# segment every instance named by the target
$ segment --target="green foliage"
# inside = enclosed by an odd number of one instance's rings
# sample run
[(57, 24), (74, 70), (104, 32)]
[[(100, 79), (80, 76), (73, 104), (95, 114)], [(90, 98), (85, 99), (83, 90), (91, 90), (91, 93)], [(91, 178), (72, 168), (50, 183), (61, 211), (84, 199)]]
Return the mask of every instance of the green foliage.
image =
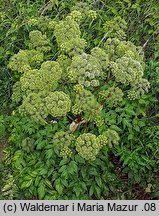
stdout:
[(106, 21), (104, 24), (104, 28), (107, 33), (107, 37), (113, 38), (117, 38), (123, 40), (126, 38), (126, 33), (125, 33), (127, 29), (127, 25), (126, 21), (119, 16), (115, 16), (114, 19)]
[(124, 94), (120, 88), (118, 87), (111, 87), (106, 90), (101, 90), (99, 93), (99, 100), (101, 101), (105, 101), (105, 99), (107, 99), (106, 102), (108, 107), (113, 107), (119, 105), (123, 98)]
[(6, 130), (6, 128), (4, 116), (1, 115), (0, 118), (0, 136), (4, 135)]

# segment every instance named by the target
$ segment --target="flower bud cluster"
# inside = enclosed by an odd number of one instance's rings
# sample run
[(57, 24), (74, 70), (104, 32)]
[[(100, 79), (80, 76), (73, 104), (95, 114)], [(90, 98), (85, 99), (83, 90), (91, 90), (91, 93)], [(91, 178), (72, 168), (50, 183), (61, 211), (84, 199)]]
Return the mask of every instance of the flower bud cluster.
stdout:
[(137, 91), (132, 89), (128, 91), (127, 96), (129, 100), (134, 100), (138, 98), (138, 93), (136, 92)]
[(40, 52), (36, 50), (20, 50), (17, 54), (13, 55), (10, 59), (8, 66), (12, 71), (17, 71), (21, 73), (22, 73), (32, 70), (30, 69), (36, 65), (36, 66), (42, 62), (43, 60), (43, 53)]
[(54, 30), (56, 25), (57, 25), (57, 21), (53, 20), (49, 20), (51, 21), (49, 22), (47, 27), (48, 27), (49, 30)]
[(49, 115), (50, 113), (53, 117), (57, 117), (64, 116), (70, 111), (71, 104), (71, 101), (68, 95), (61, 91), (56, 91), (54, 92), (49, 92), (48, 96), (45, 99), (46, 103), (46, 107), (49, 112)]
[(22, 104), (19, 109), (19, 110), (21, 113), (25, 113), (30, 115), (34, 118), (36, 122), (41, 122), (39, 123), (45, 124), (46, 122), (46, 118), (49, 114), (53, 116), (54, 117), (59, 117), (64, 116), (70, 111), (71, 103), (69, 96), (64, 93), (65, 92), (59, 91), (50, 92), (44, 91), (40, 91), (39, 93), (35, 93), (33, 92), (29, 93), (26, 97), (24, 97)]
[(106, 145), (108, 144), (108, 140), (107, 136), (102, 134), (103, 135), (99, 135), (98, 137), (100, 144), (101, 148)]
[(87, 160), (92, 160), (92, 161), (96, 159), (96, 155), (98, 154), (101, 147), (100, 142), (98, 138), (97, 136), (96, 138), (96, 135), (89, 133), (85, 133), (81, 135), (77, 138), (75, 145), (76, 145), (76, 150), (80, 156)]
[(134, 60), (139, 61), (142, 66), (144, 67), (144, 60), (143, 62), (144, 57), (142, 48), (140, 47), (135, 46), (132, 42), (128, 41), (121, 41), (117, 38), (108, 38), (104, 45), (104, 49), (109, 56), (110, 60), (113, 61), (117, 60), (118, 58), (125, 57), (132, 58)]
[(132, 58), (123, 56), (124, 57), (119, 58), (114, 62), (111, 63), (111, 70), (113, 75), (114, 75), (116, 83), (117, 82), (119, 82), (126, 85), (137, 83), (142, 78), (143, 74), (143, 68), (139, 61), (133, 60)]
[(60, 156), (64, 158), (65, 159), (69, 157), (69, 159), (72, 155), (72, 151), (69, 147), (65, 146), (61, 149), (60, 154)]
[(73, 143), (75, 138), (74, 137), (72, 134), (67, 134), (69, 133), (62, 131), (58, 131), (60, 132), (56, 132), (54, 136), (52, 141), (54, 146), (58, 149), (60, 150), (60, 156), (64, 158), (70, 157), (72, 154), (72, 152), (70, 148), (69, 148)]
[(46, 52), (50, 51), (51, 47), (49, 46), (50, 42), (47, 38), (47, 37), (44, 33), (44, 35), (38, 30), (33, 30), (35, 31), (31, 31), (29, 34), (30, 41), (29, 44), (29, 49), (35, 49), (40, 52)]
[(95, 20), (97, 18), (97, 14), (96, 11), (92, 10), (88, 10), (87, 13), (88, 18), (92, 19), (90, 20)]
[(22, 91), (25, 92), (32, 91), (36, 92), (41, 91), (50, 91), (54, 90), (57, 86), (57, 83), (58, 81), (61, 77), (62, 71), (58, 62), (52, 61), (47, 61), (42, 64), (40, 69), (39, 70), (37, 69), (31, 70), (27, 72), (24, 73), (20, 80), (21, 86)]
[(72, 19), (78, 23), (81, 21), (82, 17), (82, 15), (80, 11), (74, 10), (72, 11), (71, 12), (69, 15)]
[[(96, 115), (92, 118), (92, 121), (98, 126), (96, 127), (100, 127), (104, 124), (104, 120), (101, 114), (100, 110), (99, 110)], [(100, 107), (100, 109), (101, 109), (101, 108)]]
[(76, 82), (87, 87), (92, 86), (94, 87), (99, 85), (99, 80), (102, 80), (106, 78), (106, 71), (108, 67), (109, 62), (108, 60), (108, 56), (102, 49), (95, 47), (97, 48), (92, 49), (91, 52), (91, 56), (90, 54), (82, 53), (81, 55), (77, 55), (73, 57), (71, 65), (68, 68), (68, 75), (69, 79), (73, 82)]
[(54, 34), (56, 38), (59, 48), (70, 55), (72, 55), (71, 56), (82, 52), (86, 44), (86, 41), (80, 37), (81, 35), (80, 29), (78, 23), (73, 20), (71, 16), (67, 16), (65, 20), (59, 21), (55, 27)]

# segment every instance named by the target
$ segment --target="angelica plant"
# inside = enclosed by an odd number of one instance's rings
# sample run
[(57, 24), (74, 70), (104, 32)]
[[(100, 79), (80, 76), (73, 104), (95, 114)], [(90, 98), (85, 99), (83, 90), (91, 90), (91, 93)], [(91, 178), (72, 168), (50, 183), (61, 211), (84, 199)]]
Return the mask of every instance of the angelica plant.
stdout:
[[(34, 30), (29, 33), (30, 40), (28, 44), (28, 50), (22, 50), (11, 58), (9, 64), (10, 69), (23, 73), (20, 79), (14, 87), (13, 100), (23, 103), (19, 108), (19, 112), (31, 115), (34, 119), (42, 124), (47, 123), (47, 119), (50, 115), (54, 118), (59, 118), (66, 115), (70, 112), (76, 116), (81, 115), (86, 122), (95, 124), (99, 127), (105, 123), (101, 116), (106, 106), (109, 110), (122, 102), (124, 95), (125, 88), (130, 99), (134, 99), (148, 91), (149, 85), (147, 80), (143, 79), (144, 69), (143, 54), (141, 48), (136, 46), (128, 41), (123, 41), (116, 38), (108, 38), (103, 47), (95, 47), (88, 53), (84, 50), (86, 45), (85, 41), (81, 36), (80, 27), (76, 19), (80, 17), (80, 12), (72, 11), (67, 17), (60, 21), (54, 22), (54, 35), (61, 52), (55, 61), (43, 60), (43, 55), (50, 50), (50, 42), (46, 35), (41, 33), (39, 30)], [(100, 90), (100, 85), (103, 86), (105, 81), (110, 79), (114, 82), (113, 87), (109, 86), (106, 90)], [(60, 86), (60, 79), (67, 80), (65, 87)], [(99, 88), (100, 91), (96, 94), (95, 88)], [(70, 86), (70, 90), (67, 89), (67, 82)], [(37, 57), (41, 54), (41, 58)]]
[[(139, 119), (143, 112), (135, 114), (135, 109), (139, 112), (138, 106), (134, 106), (134, 110), (130, 108), (131, 103), (138, 104), (141, 97), (148, 92), (150, 85), (148, 81), (144, 77), (144, 56), (141, 47), (137, 47), (131, 42), (125, 40), (125, 35), (121, 32), (121, 37), (117, 37), (118, 33), (126, 26), (124, 21), (114, 27), (113, 31), (105, 41), (93, 47), (89, 47), (80, 28), (80, 23), (85, 19), (90, 19), (90, 28), (97, 16), (96, 12), (88, 8), (88, 10), (83, 8), (79, 11), (72, 8), (71, 12), (61, 20), (57, 19), (43, 19), (41, 24), (43, 28), (40, 32), (40, 19), (30, 20), (29, 25), (35, 29), (29, 32), (27, 46), (25, 50), (21, 50), (16, 54), (11, 57), (8, 66), (9, 69), (20, 74), (20, 78), (14, 85), (12, 97), (13, 102), (16, 103), (16, 108), (12, 114), (12, 119), (18, 118), (16, 124), (13, 124), (14, 129), (10, 141), (14, 143), (17, 142), (21, 150), (17, 149), (13, 154), (13, 166), (16, 173), (22, 173), (17, 181), (22, 190), (30, 189), (25, 193), (43, 198), (59, 198), (67, 197), (66, 191), (74, 190), (77, 198), (81, 192), (79, 188), (83, 187), (88, 198), (95, 194), (98, 198), (102, 190), (106, 191), (105, 183), (110, 181), (106, 174), (109, 173), (113, 166), (109, 158), (109, 153), (116, 152), (123, 143), (123, 134), (127, 129), (131, 134), (128, 139), (133, 139), (133, 130), (138, 131), (142, 125)], [(95, 189), (89, 185), (89, 179), (95, 176)], [(26, 129), (20, 126), (19, 119), (25, 119), (24, 123), (27, 125)], [(82, 176), (83, 186), (76, 180)], [(110, 21), (104, 28), (109, 28), (112, 24)], [(51, 44), (56, 46), (56, 55)], [(104, 179), (100, 179), (98, 172), (100, 172)], [(18, 164), (19, 159), (24, 166)], [(111, 174), (111, 180), (116, 178)], [(68, 186), (73, 189), (65, 190)], [(29, 163), (29, 164), (25, 171), (25, 165)], [(35, 122), (36, 127), (31, 123)], [(23, 179), (23, 175), (28, 177)], [(44, 20), (47, 22), (45, 27)]]

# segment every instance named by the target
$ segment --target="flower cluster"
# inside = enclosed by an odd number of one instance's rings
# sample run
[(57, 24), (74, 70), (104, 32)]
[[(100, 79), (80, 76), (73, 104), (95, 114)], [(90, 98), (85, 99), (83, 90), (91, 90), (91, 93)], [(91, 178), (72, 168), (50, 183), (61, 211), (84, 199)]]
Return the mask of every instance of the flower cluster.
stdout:
[(126, 85), (133, 84), (134, 84), (138, 83), (141, 78), (142, 78), (143, 74), (143, 68), (139, 61), (134, 60), (131, 58), (129, 58), (124, 56), (118, 59), (114, 62), (111, 63), (111, 70), (113, 75), (114, 75), (116, 82), (119, 82)]
[(54, 30), (56, 25), (57, 25), (57, 21), (53, 20), (50, 20), (47, 26), (49, 30)]
[(95, 160), (97, 155), (102, 147), (106, 145), (110, 146), (111, 148), (113, 143), (114, 145), (118, 144), (120, 139), (118, 134), (116, 131), (108, 129), (109, 130), (105, 131), (102, 135), (97, 136), (91, 133), (85, 133), (81, 135), (77, 138), (75, 143), (76, 147), (76, 151), (80, 154), (79, 155), (87, 160)]
[(112, 144), (117, 145), (119, 142), (120, 138), (118, 134), (115, 130), (110, 129), (106, 129), (108, 130), (104, 132), (101, 136), (104, 141), (104, 143), (108, 144), (109, 147), (111, 147), (114, 145)]
[(131, 85), (132, 87), (128, 92), (127, 97), (128, 95), (129, 100), (134, 100), (138, 98), (142, 95), (146, 93), (145, 92), (147, 93), (150, 87), (150, 83), (145, 79), (141, 78), (143, 79), (141, 79), (136, 83)]
[(49, 46), (50, 42), (47, 38), (47, 37), (44, 33), (44, 35), (38, 30), (33, 30), (35, 31), (31, 31), (29, 34), (30, 41), (29, 44), (29, 49), (35, 49), (40, 52), (46, 52), (50, 51), (51, 47)]
[(54, 34), (56, 38), (59, 48), (65, 52), (72, 56), (72, 55), (83, 52), (84, 46), (85, 48), (86, 41), (80, 37), (81, 35), (80, 29), (78, 23), (73, 20), (71, 16), (67, 16), (66, 19), (61, 21), (57, 23), (54, 30)]
[(14, 103), (18, 103), (22, 100), (23, 94), (23, 93), (21, 89), (21, 84), (19, 80), (18, 82), (16, 82), (13, 86), (12, 101), (16, 102)]
[(51, 19), (46, 16), (41, 16), (34, 18), (30, 18), (27, 22), (27, 23), (29, 26), (30, 27), (34, 27), (35, 29), (39, 29), (40, 31), (45, 32), (48, 28), (49, 24), (51, 21)]
[(80, 12), (82, 16), (82, 18), (86, 19), (87, 17), (91, 20), (93, 20), (97, 18), (97, 12), (93, 10), (90, 9), (90, 4), (89, 4), (86, 2), (79, 1), (81, 2), (77, 2), (72, 8), (72, 12), (71, 13), (75, 11), (78, 11), (78, 13)]
[(97, 48), (95, 48), (91, 50), (91, 54), (82, 53), (81, 55), (77, 55), (73, 57), (71, 65), (68, 68), (68, 75), (70, 80), (74, 82), (76, 82), (87, 87), (92, 86), (98, 86), (99, 84), (99, 80), (102, 80), (106, 78), (106, 71), (108, 67), (109, 62), (108, 60), (108, 56), (102, 49), (95, 47)]
[(142, 95), (146, 92), (147, 93), (150, 87), (150, 82), (149, 84), (148, 80), (144, 79), (140, 79), (135, 85), (133, 84), (132, 83), (132, 87), (135, 91), (136, 89), (136, 92), (140, 95)]
[(71, 156), (72, 154), (72, 152), (70, 148), (73, 143), (74, 143), (74, 139), (75, 139), (73, 135), (63, 131), (58, 131), (60, 132), (56, 132), (54, 136), (52, 141), (54, 146), (58, 149), (60, 150), (60, 156), (66, 158)]
[(110, 63), (110, 69), (115, 79), (115, 81), (123, 84), (127, 86), (130, 84), (131, 88), (128, 92), (128, 97), (131, 101), (135, 99), (139, 96), (147, 92), (150, 86), (148, 81), (147, 80), (142, 78), (144, 73), (144, 63), (143, 59), (144, 59), (143, 51), (141, 47), (137, 47), (132, 43), (129, 41), (120, 41), (119, 39), (115, 38), (108, 38), (104, 46), (104, 49), (107, 54), (108, 52)]
[(107, 53), (106, 54), (105, 50), (98, 47), (96, 47), (91, 50), (91, 55), (93, 59), (95, 58), (97, 62), (97, 59), (99, 63), (101, 67), (101, 69), (104, 71), (102, 72), (107, 71), (110, 61), (109, 63), (109, 57)]
[(46, 124), (46, 118), (49, 114), (53, 116), (53, 117), (57, 117), (64, 116), (70, 111), (71, 103), (69, 96), (64, 93), (65, 92), (59, 91), (52, 92), (42, 91), (38, 92), (40, 93), (35, 93), (33, 92), (28, 94), (27, 97), (24, 97), (22, 104), (19, 109), (20, 112), (28, 114), (32, 116), (36, 122), (40, 122), (42, 124)]
[(50, 91), (54, 90), (57, 86), (57, 82), (61, 77), (62, 71), (58, 63), (54, 61), (47, 61), (42, 64), (40, 69), (39, 70), (37, 69), (31, 70), (27, 72), (24, 73), (20, 80), (21, 88), (22, 91), (27, 93), (28, 92), (32, 91), (37, 92), (45, 90), (46, 91)]
[(46, 107), (49, 112), (49, 115), (50, 113), (53, 117), (57, 117), (64, 116), (70, 111), (71, 104), (71, 101), (68, 95), (61, 91), (56, 91), (54, 92), (49, 92), (48, 96), (45, 99), (46, 103)]
[(139, 61), (142, 66), (144, 66), (144, 60), (143, 62), (144, 56), (143, 52), (142, 47), (138, 47), (133, 44), (132, 42), (128, 41), (122, 41), (117, 38), (108, 38), (104, 45), (104, 49), (109, 56), (110, 60), (113, 61), (117, 60), (118, 58), (125, 57), (132, 58), (134, 60)]
[(96, 138), (96, 135), (89, 133), (85, 133), (81, 135), (77, 138), (75, 145), (76, 145), (76, 149), (80, 156), (86, 159), (87, 160), (94, 160), (96, 159), (96, 155), (98, 154), (101, 147), (100, 142), (98, 138), (97, 136)]
[(68, 72), (67, 68), (71, 65), (71, 59), (66, 55), (62, 54), (58, 56), (57, 61), (59, 63), (62, 70), (62, 78), (64, 79), (68, 79)]
[(13, 55), (10, 59), (8, 66), (12, 71), (18, 71), (19, 73), (23, 73), (29, 71), (33, 68), (39, 64), (43, 61), (43, 53), (36, 50), (20, 50), (17, 54)]
[(45, 99), (47, 95), (47, 93), (46, 92), (42, 92), (36, 93), (33, 92), (27, 95), (29, 96), (25, 97), (24, 98), (22, 104), (19, 108), (19, 111), (20, 113), (28, 115), (28, 114), (32, 116), (32, 117), (35, 121), (36, 122), (40, 122), (42, 124), (46, 124), (46, 122), (45, 120), (49, 113), (47, 107), (46, 109)]
[(16, 54), (11, 57), (9, 62), (8, 67), (13, 71), (17, 71), (21, 73), (27, 72), (36, 67), (43, 61), (44, 56), (44, 52), (48, 52), (51, 49), (49, 45), (50, 43), (46, 36), (47, 35), (42, 35), (42, 33), (40, 31), (36, 30), (32, 31), (31, 31), (29, 35), (30, 40), (29, 45), (29, 50), (21, 50)]
[(70, 146), (73, 140), (74, 140), (74, 136), (73, 135), (63, 131), (58, 131), (60, 132), (56, 132), (53, 138), (53, 143), (57, 148), (61, 149), (65, 146), (63, 145)]

